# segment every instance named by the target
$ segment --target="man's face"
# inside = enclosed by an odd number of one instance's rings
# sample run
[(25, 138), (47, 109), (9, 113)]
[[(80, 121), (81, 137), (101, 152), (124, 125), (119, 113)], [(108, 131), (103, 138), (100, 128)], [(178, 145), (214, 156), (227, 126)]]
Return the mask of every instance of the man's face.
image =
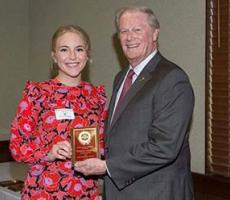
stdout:
[(134, 67), (140, 63), (142, 61), (152, 52), (157, 48), (157, 38), (159, 30), (160, 29), (153, 29), (148, 23), (146, 14), (145, 14), (141, 12), (130, 12), (126, 11), (120, 18), (119, 29), (119, 36), (122, 48), (125, 55), (132, 67)]

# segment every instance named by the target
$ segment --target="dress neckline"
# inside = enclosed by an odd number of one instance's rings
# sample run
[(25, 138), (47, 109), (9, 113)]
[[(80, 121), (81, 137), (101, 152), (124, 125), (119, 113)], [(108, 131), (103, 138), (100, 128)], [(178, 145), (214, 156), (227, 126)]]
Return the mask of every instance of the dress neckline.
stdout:
[(56, 78), (52, 78), (54, 79), (51, 79), (51, 83), (52, 82), (56, 85), (68, 88), (82, 88), (82, 87), (85, 83), (85, 81), (81, 81), (79, 85), (73, 86), (69, 86), (61, 82)]

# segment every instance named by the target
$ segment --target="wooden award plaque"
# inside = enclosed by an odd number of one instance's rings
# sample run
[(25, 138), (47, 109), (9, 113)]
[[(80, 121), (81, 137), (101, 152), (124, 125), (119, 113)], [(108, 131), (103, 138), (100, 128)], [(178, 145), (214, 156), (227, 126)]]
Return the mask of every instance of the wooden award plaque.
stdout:
[(86, 127), (84, 128), (74, 128), (72, 131), (72, 152), (72, 162), (74, 163), (77, 161), (81, 161), (90, 158), (98, 158), (100, 157), (99, 146), (99, 137), (98, 132), (96, 127)]

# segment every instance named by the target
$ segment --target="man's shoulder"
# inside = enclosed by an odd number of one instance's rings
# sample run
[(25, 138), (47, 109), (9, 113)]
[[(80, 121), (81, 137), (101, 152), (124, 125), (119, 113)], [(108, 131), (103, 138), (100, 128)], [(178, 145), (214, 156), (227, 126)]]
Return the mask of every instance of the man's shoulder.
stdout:
[(187, 81), (189, 80), (189, 78), (185, 71), (179, 66), (175, 63), (171, 61), (160, 55), (158, 64), (151, 70), (152, 81), (157, 82), (165, 82), (163, 81), (170, 82), (177, 82), (182, 80)]
[(169, 60), (166, 58), (162, 56), (161, 57), (160, 61), (157, 67), (159, 71), (166, 71), (164, 72), (170, 73), (170, 72), (187, 76), (187, 75), (183, 68), (181, 67), (177, 64), (170, 60)]

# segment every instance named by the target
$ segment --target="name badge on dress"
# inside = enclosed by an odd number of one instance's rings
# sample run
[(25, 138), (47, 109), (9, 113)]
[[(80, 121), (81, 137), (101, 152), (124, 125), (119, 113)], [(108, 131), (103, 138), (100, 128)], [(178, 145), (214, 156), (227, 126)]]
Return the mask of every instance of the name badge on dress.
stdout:
[(64, 108), (60, 108), (62, 109), (55, 109), (55, 116), (57, 120), (69, 119), (73, 119), (75, 118), (74, 113), (72, 109)]

